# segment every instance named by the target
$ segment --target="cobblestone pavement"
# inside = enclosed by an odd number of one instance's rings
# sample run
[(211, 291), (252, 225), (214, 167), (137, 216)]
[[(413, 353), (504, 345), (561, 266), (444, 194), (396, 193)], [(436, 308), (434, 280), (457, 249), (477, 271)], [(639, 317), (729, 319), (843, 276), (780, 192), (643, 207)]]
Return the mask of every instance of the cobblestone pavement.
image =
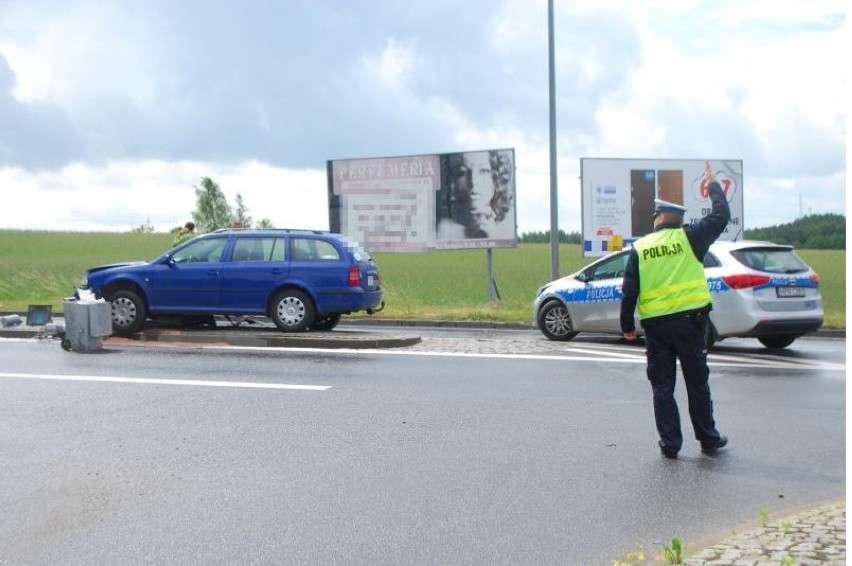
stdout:
[(683, 561), (686, 566), (710, 565), (751, 566), (786, 565), (846, 565), (846, 548), (845, 501), (806, 511), (782, 520), (768, 523), (763, 527), (736, 534), (720, 543), (700, 551)]
[[(421, 342), (406, 348), (407, 350), (427, 352), (481, 354), (504, 354), (508, 355), (531, 354), (562, 354), (581, 349), (607, 348), (607, 346), (589, 344), (575, 345), (569, 345), (565, 343), (545, 340), (515, 340), (493, 339), (457, 338), (441, 338), (423, 337)], [(644, 345), (635, 347), (637, 356), (644, 357)], [(609, 348), (617, 347), (615, 342)]]

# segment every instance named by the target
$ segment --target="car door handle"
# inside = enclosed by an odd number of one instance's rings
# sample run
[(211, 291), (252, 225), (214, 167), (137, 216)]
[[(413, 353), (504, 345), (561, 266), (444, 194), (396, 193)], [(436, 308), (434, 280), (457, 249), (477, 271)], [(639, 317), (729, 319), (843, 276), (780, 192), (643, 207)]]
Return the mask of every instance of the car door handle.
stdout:
[(219, 270), (214, 269), (210, 269), (209, 271), (208, 269), (208, 275), (211, 276), (218, 276), (219, 274)]

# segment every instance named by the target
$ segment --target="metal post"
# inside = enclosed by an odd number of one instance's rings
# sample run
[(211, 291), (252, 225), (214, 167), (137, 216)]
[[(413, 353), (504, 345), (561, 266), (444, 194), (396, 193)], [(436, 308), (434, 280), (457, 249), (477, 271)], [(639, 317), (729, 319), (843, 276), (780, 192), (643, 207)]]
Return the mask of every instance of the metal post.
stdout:
[(557, 175), (556, 126), (555, 68), (553, 8), (553, 0), (548, 0), (549, 74), (549, 125), (550, 147), (550, 233), (551, 255), (551, 280), (559, 279), (559, 240)]
[(493, 302), (494, 297), (493, 270), (493, 261), (492, 248), (488, 247), (487, 250), (487, 274), (488, 278), (487, 289), (488, 301), (489, 303)]

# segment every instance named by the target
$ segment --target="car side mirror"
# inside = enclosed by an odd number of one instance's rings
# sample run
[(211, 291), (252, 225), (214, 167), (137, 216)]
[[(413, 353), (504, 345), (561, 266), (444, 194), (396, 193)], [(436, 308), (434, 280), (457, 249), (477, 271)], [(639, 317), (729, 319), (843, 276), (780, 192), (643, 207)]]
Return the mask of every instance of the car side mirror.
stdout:
[(577, 280), (584, 283), (588, 282), (588, 277), (586, 273), (584, 272), (580, 272), (576, 277)]

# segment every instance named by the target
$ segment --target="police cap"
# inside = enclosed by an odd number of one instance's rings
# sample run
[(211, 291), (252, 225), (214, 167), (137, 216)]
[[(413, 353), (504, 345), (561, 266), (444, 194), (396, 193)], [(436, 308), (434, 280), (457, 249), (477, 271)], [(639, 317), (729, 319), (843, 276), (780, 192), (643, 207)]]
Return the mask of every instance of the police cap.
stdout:
[(684, 206), (660, 199), (655, 199), (655, 209), (654, 214), (655, 216), (660, 213), (672, 214), (682, 216), (684, 216), (687, 210)]

